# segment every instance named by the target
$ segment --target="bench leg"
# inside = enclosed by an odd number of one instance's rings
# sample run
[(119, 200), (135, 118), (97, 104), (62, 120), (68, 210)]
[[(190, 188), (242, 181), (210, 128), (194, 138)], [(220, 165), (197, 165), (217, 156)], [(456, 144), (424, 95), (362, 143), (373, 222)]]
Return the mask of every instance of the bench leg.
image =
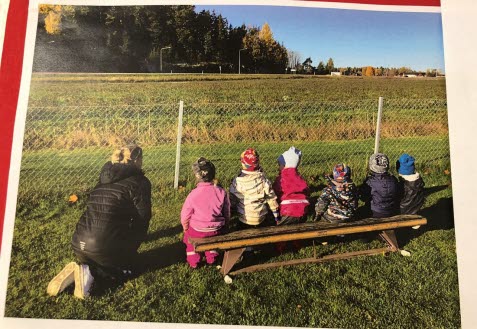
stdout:
[(228, 274), (237, 261), (237, 259), (238, 261), (245, 250), (245, 248), (237, 248), (239, 249), (234, 249), (225, 251), (222, 265), (221, 272), (224, 276)]
[(380, 237), (387, 243), (391, 250), (392, 251), (398, 251), (399, 249), (398, 243), (396, 238), (394, 230), (385, 230), (380, 233)]

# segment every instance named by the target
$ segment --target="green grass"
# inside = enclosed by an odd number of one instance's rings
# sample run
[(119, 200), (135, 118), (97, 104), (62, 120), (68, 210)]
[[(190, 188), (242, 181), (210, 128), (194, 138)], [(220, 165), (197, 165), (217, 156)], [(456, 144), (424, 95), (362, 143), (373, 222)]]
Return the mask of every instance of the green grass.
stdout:
[(332, 77), (277, 75), (196, 75), (172, 74), (117, 75), (95, 75), (57, 74), (51, 75), (33, 74), (29, 104), (30, 107), (47, 106), (60, 106), (115, 105), (138, 104), (143, 105), (152, 103), (175, 102), (182, 100), (186, 103), (205, 103), (228, 102), (236, 103), (253, 102), (298, 102), (332, 100), (340, 101), (345, 100), (372, 99), (377, 101), (378, 97), (416, 99), (432, 98), (445, 99), (445, 79), (407, 79)]
[[(207, 156), (216, 163), (219, 181), (226, 187), (239, 169), (239, 155), (247, 147), (257, 147), (269, 178), (273, 180), (277, 172), (276, 158), (292, 144), (301, 149), (304, 155), (300, 170), (311, 188), (314, 201), (323, 187), (322, 173), (329, 172), (336, 162), (345, 161), (352, 167), (355, 181), (359, 184), (365, 176), (367, 159), (373, 150), (374, 143), (371, 137), (331, 139), (292, 136), (287, 139), (245, 139), (198, 141), (191, 137), (183, 143), (179, 192), (171, 189), (175, 159), (175, 144), (159, 138), (144, 146), (144, 168), (153, 185), (153, 214), (147, 239), (140, 247), (140, 262), (146, 269), (140, 276), (119, 287), (97, 286), (93, 298), (83, 301), (73, 298), (71, 288), (55, 298), (47, 297), (46, 287), (50, 279), (67, 263), (75, 259), (69, 243), (76, 224), (85, 208), (88, 193), (97, 180), (101, 165), (108, 160), (111, 150), (110, 141), (90, 142), (88, 147), (78, 148), (67, 140), (53, 146), (52, 141), (70, 127), (86, 127), (99, 116), (114, 115), (115, 107), (135, 104), (147, 107), (162, 102), (169, 104), (183, 100), (208, 114), (200, 122), (210, 132), (209, 118), (237, 112), (244, 116), (240, 108), (208, 108), (210, 102), (255, 103), (258, 107), (271, 102), (305, 102), (338, 104), (336, 110), (321, 119), (334, 120), (355, 115), (339, 105), (349, 102), (374, 102), (379, 97), (409, 99), (408, 107), (390, 105), (395, 114), (383, 118), (389, 120), (428, 108), (426, 116), (417, 116), (420, 123), (440, 122), (445, 130), (445, 118), (441, 106), (445, 100), (445, 79), (369, 79), (258, 75), (141, 75), (33, 74), (29, 108), (51, 106), (42, 112), (31, 113), (33, 126), (26, 129), (32, 144), (24, 146), (5, 312), (6, 317), (108, 320), (183, 323), (361, 328), (459, 328), (460, 322), (457, 268), (453, 223), (448, 136), (441, 131), (425, 132), (402, 123), (383, 133), (389, 136), (381, 140), (381, 149), (389, 155), (392, 166), (399, 153), (408, 152), (416, 156), (418, 169), (423, 175), (428, 196), (422, 212), (429, 224), (418, 230), (404, 229), (397, 231), (400, 247), (411, 252), (411, 257), (404, 257), (396, 253), (385, 256), (364, 257), (315, 265), (302, 265), (239, 275), (227, 286), (216, 267), (203, 267), (192, 271), (186, 263), (179, 216), (182, 204), (194, 186), (189, 165), (199, 156)], [(378, 239), (368, 243), (356, 237), (343, 240), (330, 239), (327, 245), (318, 244), (317, 251), (319, 255), (384, 246)], [(299, 252), (277, 255), (270, 246), (254, 257), (244, 259), (244, 265), (313, 256), (313, 246), (307, 243)], [(70, 126), (61, 121), (50, 131), (54, 116), (66, 114), (64, 106), (99, 106), (70, 109), (78, 121)], [(274, 117), (284, 126), (291, 117), (297, 122), (307, 115), (305, 110), (292, 117), (279, 111)], [(99, 127), (111, 133), (123, 127), (125, 120), (116, 116), (109, 126)], [(71, 193), (79, 194), (79, 201), (72, 206), (66, 202)], [(94, 139), (93, 134), (86, 130), (85, 134), (71, 135), (78, 139)], [(164, 113), (175, 113), (175, 109), (163, 108)], [(163, 125), (152, 116), (153, 125)], [(146, 128), (149, 124), (141, 121), (140, 128)], [(193, 112), (191, 123), (199, 117)]]
[[(16, 220), (5, 316), (11, 317), (79, 319), (226, 324), (361, 328), (407, 328), (412, 327), (435, 328), (456, 328), (460, 326), (454, 230), (450, 218), (451, 191), (448, 186), (450, 177), (439, 175), (426, 176), (427, 187), (431, 188), (424, 212), (430, 224), (418, 231), (402, 230), (398, 235), (402, 248), (411, 252), (411, 257), (403, 257), (398, 254), (360, 258), (317, 265), (303, 265), (246, 274), (235, 277), (232, 285), (226, 285), (216, 267), (203, 267), (193, 271), (186, 265), (179, 220), (180, 207), (187, 193), (178, 193), (169, 201), (159, 200), (157, 190), (154, 194), (153, 217), (149, 231), (149, 238), (141, 247), (141, 261), (148, 268), (144, 274), (120, 287), (104, 287), (96, 291), (96, 295), (85, 302), (74, 298), (69, 290), (55, 298), (48, 297), (45, 290), (48, 282), (66, 263), (74, 259), (70, 246), (70, 239), (76, 223), (84, 208), (84, 199), (72, 207), (63, 202), (42, 201), (37, 207), (20, 210)], [(382, 246), (376, 240), (368, 244), (359, 240), (350, 239), (344, 242), (333, 240), (327, 245), (317, 247), (318, 254), (347, 251)], [(288, 253), (278, 255), (266, 250), (254, 259), (243, 260), (250, 263), (286, 260), (298, 257), (311, 257), (314, 248), (308, 245), (296, 254)]]

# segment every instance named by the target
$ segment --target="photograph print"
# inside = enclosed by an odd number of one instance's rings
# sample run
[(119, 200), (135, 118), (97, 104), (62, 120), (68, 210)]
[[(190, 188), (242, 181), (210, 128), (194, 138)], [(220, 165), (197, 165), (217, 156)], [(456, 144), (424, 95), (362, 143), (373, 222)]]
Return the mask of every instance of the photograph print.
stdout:
[(90, 320), (223, 325), (307, 327), (376, 328), (390, 327), (457, 328), (461, 326), (452, 194), (446, 88), (441, 15), (439, 11), (402, 11), (323, 8), (317, 4), (288, 1), (250, 5), (204, 5), (199, 1), (194, 5), (138, 5), (120, 6), (39, 4), (33, 19), (37, 25), (28, 102), (25, 119), (14, 230), (4, 317), (17, 318)]

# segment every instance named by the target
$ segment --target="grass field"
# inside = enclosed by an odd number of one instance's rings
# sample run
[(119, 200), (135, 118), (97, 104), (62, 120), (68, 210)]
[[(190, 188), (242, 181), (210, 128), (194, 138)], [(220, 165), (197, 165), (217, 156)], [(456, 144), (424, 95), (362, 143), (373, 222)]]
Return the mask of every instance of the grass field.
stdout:
[[(52, 299), (45, 294), (48, 281), (68, 262), (74, 259), (69, 243), (76, 224), (84, 209), (89, 191), (96, 181), (99, 169), (112, 150), (109, 146), (31, 148), (24, 149), (5, 314), (9, 317), (79, 319), (190, 323), (360, 328), (456, 328), (460, 326), (458, 283), (452, 210), (452, 197), (447, 133), (435, 130), (425, 134), (410, 131), (398, 137), (386, 137), (381, 143), (393, 159), (405, 149), (418, 157), (418, 169), (425, 178), (427, 199), (422, 214), (428, 218), (428, 225), (417, 230), (399, 230), (398, 239), (402, 248), (411, 252), (411, 258), (395, 254), (313, 265), (303, 265), (240, 275), (227, 286), (215, 266), (191, 270), (186, 263), (179, 216), (183, 201), (193, 186), (189, 165), (197, 156), (215, 150), (211, 158), (217, 166), (219, 180), (226, 188), (238, 169), (240, 152), (251, 143), (246, 140), (215, 141), (201, 145), (191, 142), (183, 144), (179, 192), (171, 189), (175, 147), (172, 143), (145, 146), (144, 169), (153, 182), (153, 214), (147, 240), (140, 249), (143, 274), (119, 287), (101, 285), (96, 287), (93, 298), (83, 301), (75, 300), (70, 290)], [(375, 99), (379, 96), (415, 99), (445, 99), (445, 81), (438, 79), (335, 79), (320, 77), (208, 75), (62, 75), (38, 74), (33, 77), (29, 107), (50, 106), (53, 113), (68, 105), (120, 106), (131, 104), (171, 103), (181, 99), (191, 102), (279, 102), (285, 99), (300, 102), (346, 99)], [(316, 200), (323, 186), (322, 173), (339, 160), (351, 164), (358, 184), (364, 178), (367, 159), (373, 148), (373, 139), (339, 140), (301, 139), (293, 139), (296, 147), (306, 150), (301, 169), (312, 190), (312, 201)], [(271, 180), (276, 174), (275, 158), (289, 147), (290, 140), (258, 140), (251, 144), (261, 151), (264, 167)], [(367, 241), (369, 237), (355, 236), (342, 240), (330, 239), (327, 245), (318, 244), (317, 254), (356, 250), (384, 245), (377, 240)], [(284, 260), (313, 255), (313, 247), (309, 243), (296, 254), (289, 252), (279, 255), (267, 246), (257, 255), (244, 259), (243, 264)], [(72, 192), (80, 196), (76, 204), (70, 205), (65, 201)]]

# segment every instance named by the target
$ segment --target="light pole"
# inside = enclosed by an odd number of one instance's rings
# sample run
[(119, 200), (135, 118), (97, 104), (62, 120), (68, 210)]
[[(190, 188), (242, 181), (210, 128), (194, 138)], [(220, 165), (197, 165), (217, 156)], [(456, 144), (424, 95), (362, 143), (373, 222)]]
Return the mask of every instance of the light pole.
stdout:
[(240, 54), (240, 52), (247, 49), (248, 48), (242, 48), (244, 49), (240, 49), (239, 52), (239, 63), (238, 74), (242, 73), (241, 72), (241, 64), (240, 57), (241, 59)]
[(168, 49), (172, 49), (171, 48), (170, 46), (162, 48), (160, 50), (160, 72), (162, 72), (162, 50)]

